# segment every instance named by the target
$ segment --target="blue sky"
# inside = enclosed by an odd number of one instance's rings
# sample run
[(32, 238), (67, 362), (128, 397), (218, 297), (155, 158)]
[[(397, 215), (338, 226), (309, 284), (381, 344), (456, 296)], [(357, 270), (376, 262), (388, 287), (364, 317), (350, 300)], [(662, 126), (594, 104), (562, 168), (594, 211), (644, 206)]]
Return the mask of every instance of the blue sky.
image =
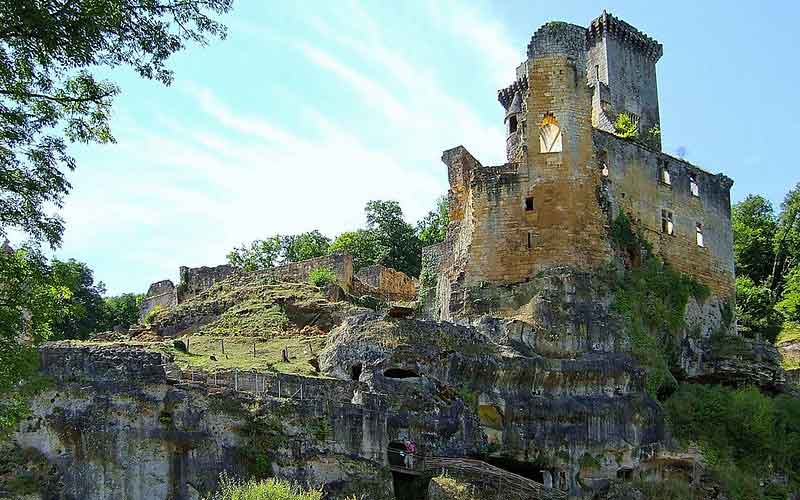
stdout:
[(112, 120), (117, 145), (75, 147), (79, 168), (70, 178), (74, 188), (62, 210), (68, 226), (58, 256), (86, 261), (112, 293), (145, 290), (151, 281), (177, 277), (178, 266), (217, 265), (232, 247), (267, 235), (318, 229), (330, 236), (363, 225), (363, 207), (369, 199), (398, 199), (411, 223), (421, 217), (447, 189), (446, 171), (439, 159), (443, 150), (463, 143), (485, 166), (504, 162), (503, 112), (496, 100), (496, 90), (509, 84), (534, 30), (551, 19), (585, 25), (605, 8), (663, 43), (664, 55), (657, 65), (664, 151), (672, 153), (683, 147), (686, 158), (710, 171), (723, 172), (734, 179), (733, 200), (761, 192), (778, 205), (785, 192), (800, 180), (800, 173), (793, 148), (800, 137), (795, 28), (800, 3), (772, 2), (740, 8), (729, 2), (670, 2), (510, 1), (488, 2), (331, 0), (326, 2), (238, 2), (233, 13), (222, 19), (229, 27), (229, 38), (176, 55), (170, 63), (177, 76), (171, 88), (140, 80), (127, 69), (110, 75), (123, 87)]

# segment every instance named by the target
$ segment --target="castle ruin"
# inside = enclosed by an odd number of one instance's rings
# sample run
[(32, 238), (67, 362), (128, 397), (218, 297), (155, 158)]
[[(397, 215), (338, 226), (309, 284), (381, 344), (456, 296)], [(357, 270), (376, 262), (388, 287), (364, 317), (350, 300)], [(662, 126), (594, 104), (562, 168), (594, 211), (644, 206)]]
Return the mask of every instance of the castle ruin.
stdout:
[[(448, 169), (450, 228), (445, 242), (425, 249), (423, 257), (423, 295), (430, 316), (444, 321), (469, 318), (470, 308), (487, 287), (518, 288), (538, 273), (561, 265), (588, 271), (598, 269), (613, 259), (610, 233), (612, 222), (622, 211), (630, 216), (657, 254), (674, 267), (708, 286), (717, 300), (726, 301), (734, 296), (734, 265), (730, 211), (731, 179), (721, 174), (712, 174), (684, 160), (661, 152), (656, 63), (662, 55), (662, 45), (625, 22), (605, 12), (586, 28), (562, 22), (549, 22), (535, 32), (527, 48), (527, 59), (516, 68), (516, 81), (497, 93), (505, 112), (507, 164), (485, 167), (462, 146), (445, 151), (442, 158)], [(519, 303), (498, 303), (487, 313), (526, 316)], [(615, 124), (621, 115), (636, 127), (622, 138)]]

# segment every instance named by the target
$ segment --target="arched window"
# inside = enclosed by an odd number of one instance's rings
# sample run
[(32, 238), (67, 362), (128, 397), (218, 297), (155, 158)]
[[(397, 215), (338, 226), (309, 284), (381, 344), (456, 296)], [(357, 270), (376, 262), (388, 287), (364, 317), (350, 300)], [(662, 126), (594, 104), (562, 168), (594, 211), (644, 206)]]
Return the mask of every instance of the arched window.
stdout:
[(549, 113), (545, 115), (540, 127), (540, 153), (547, 153), (562, 152), (562, 136), (560, 128), (556, 119), (553, 115)]

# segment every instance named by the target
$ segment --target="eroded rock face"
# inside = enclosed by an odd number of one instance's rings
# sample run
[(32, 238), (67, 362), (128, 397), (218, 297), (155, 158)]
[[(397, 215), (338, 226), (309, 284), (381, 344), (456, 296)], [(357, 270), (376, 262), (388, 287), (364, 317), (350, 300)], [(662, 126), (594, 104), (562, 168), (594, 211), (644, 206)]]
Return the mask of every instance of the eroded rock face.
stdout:
[[(215, 490), (220, 472), (249, 476), (260, 463), (260, 472), (284, 476), (311, 486), (323, 486), (333, 493), (349, 494), (355, 488), (391, 495), (391, 479), (384, 467), (387, 420), (391, 418), (376, 398), (363, 397), (359, 404), (351, 403), (355, 388), (328, 387), (323, 379), (308, 379), (305, 398), (267, 397), (256, 399), (250, 394), (196, 384), (176, 383), (171, 377), (175, 370), (165, 355), (140, 348), (56, 343), (41, 348), (45, 372), (56, 380), (54, 387), (39, 394), (31, 403), (32, 413), (12, 439), (19, 449), (34, 449), (58, 469), (61, 499), (197, 499)], [(146, 375), (128, 377), (138, 371)]]
[[(485, 322), (483, 329), (442, 322), (383, 319), (374, 314), (350, 319), (334, 330), (328, 348), (320, 354), (320, 369), (328, 375), (343, 378), (352, 374), (352, 363), (360, 363), (359, 376), (374, 392), (395, 394), (407, 410), (436, 404), (437, 399), (456, 398), (464, 404), (464, 426), (473, 425), (479, 438), (450, 446), (429, 449), (429, 453), (451, 456), (482, 456), (516, 464), (541, 481), (548, 475), (553, 485), (578, 493), (582, 490), (581, 465), (584, 456), (598, 457), (600, 472), (594, 471), (591, 482), (614, 476), (621, 466), (633, 467), (639, 463), (641, 451), (664, 440), (664, 424), (658, 405), (644, 393), (641, 372), (626, 354), (611, 352), (588, 352), (566, 359), (544, 358), (519, 339), (519, 326), (513, 322)], [(411, 436), (418, 430), (411, 427)]]

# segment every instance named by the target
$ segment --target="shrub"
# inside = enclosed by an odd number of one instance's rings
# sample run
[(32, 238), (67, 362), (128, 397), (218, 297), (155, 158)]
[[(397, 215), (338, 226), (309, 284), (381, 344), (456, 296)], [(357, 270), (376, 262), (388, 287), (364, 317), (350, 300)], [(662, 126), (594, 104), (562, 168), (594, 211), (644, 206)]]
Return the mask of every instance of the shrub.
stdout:
[(611, 284), (615, 295), (613, 309), (621, 317), (630, 345), (632, 355), (647, 369), (646, 387), (649, 394), (654, 397), (667, 395), (678, 386), (670, 370), (678, 349), (679, 338), (685, 327), (685, 309), (690, 296), (701, 302), (711, 293), (707, 287), (688, 276), (675, 270), (652, 252), (652, 247), (633, 226), (628, 216), (622, 211), (613, 222), (611, 235), (617, 248), (626, 254), (630, 261), (630, 268), (626, 269), (624, 275)]
[(335, 272), (328, 268), (324, 267), (320, 267), (312, 270), (309, 274), (308, 280), (310, 284), (318, 287), (322, 287), (336, 283), (337, 279)]
[(720, 482), (730, 498), (737, 500), (769, 498), (766, 491), (759, 491), (759, 477), (766, 477), (770, 470), (786, 474), (789, 479), (791, 488), (796, 488), (800, 477), (800, 399), (784, 395), (772, 398), (751, 387), (735, 389), (718, 386), (684, 384), (664, 404), (668, 420), (676, 438), (686, 444), (691, 441), (698, 444), (716, 480)]
[(163, 305), (157, 304), (149, 311), (145, 315), (143, 319), (145, 325), (151, 325), (152, 323), (160, 313), (164, 311)]
[(619, 113), (614, 124), (615, 131), (618, 136), (625, 139), (636, 139), (639, 135), (639, 125), (637, 120), (627, 113)]
[(297, 485), (285, 480), (273, 478), (259, 481), (251, 479), (247, 481), (233, 478), (223, 472), (220, 476), (219, 490), (205, 500), (321, 500), (323, 491), (316, 489), (305, 490)]

